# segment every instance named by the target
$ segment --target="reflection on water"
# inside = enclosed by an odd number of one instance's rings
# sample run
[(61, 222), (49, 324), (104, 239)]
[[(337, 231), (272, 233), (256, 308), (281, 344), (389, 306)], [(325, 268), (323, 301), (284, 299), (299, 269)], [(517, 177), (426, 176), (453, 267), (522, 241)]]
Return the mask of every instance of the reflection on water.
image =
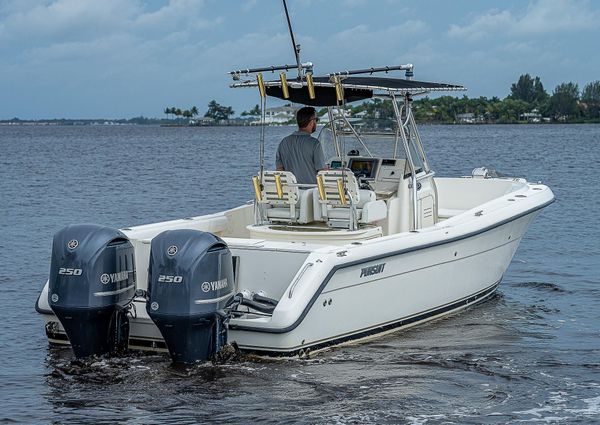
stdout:
[[(558, 201), (541, 213), (527, 233), (496, 295), (482, 304), (442, 320), (363, 343), (335, 348), (308, 359), (277, 359), (235, 354), (219, 364), (205, 363), (186, 368), (174, 368), (164, 354), (131, 353), (123, 357), (74, 361), (69, 349), (48, 349), (41, 320), (32, 307), (47, 276), (52, 234), (68, 223), (92, 222), (119, 227), (213, 212), (242, 203), (253, 196), (249, 176), (257, 170), (258, 128), (205, 128), (105, 127), (0, 128), (0, 192), (3, 202), (0, 224), (0, 302), (6, 317), (0, 347), (0, 423), (134, 423), (145, 424), (223, 422), (246, 423), (416, 423), (595, 422), (600, 416), (600, 283), (598, 277), (600, 228), (593, 225), (599, 193), (582, 188), (600, 187), (598, 173), (589, 173), (584, 181), (572, 177), (573, 169), (588, 169), (600, 146), (600, 126), (428, 126), (421, 129), (429, 161), (439, 175), (467, 175), (475, 167), (488, 165), (503, 173), (546, 182), (555, 192)], [(273, 159), (277, 141), (292, 128), (269, 128), (266, 157)]]

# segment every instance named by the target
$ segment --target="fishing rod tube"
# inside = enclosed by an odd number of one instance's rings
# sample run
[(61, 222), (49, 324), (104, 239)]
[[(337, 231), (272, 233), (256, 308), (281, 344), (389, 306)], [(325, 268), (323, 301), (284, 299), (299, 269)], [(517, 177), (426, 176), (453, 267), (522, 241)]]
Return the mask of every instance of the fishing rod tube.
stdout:
[(287, 80), (285, 72), (281, 72), (280, 74), (280, 78), (282, 93), (284, 98), (287, 99), (289, 98), (289, 93)]
[(307, 73), (306, 76), (306, 80), (309, 96), (310, 99), (315, 99), (316, 95), (315, 92), (315, 88), (312, 73)]

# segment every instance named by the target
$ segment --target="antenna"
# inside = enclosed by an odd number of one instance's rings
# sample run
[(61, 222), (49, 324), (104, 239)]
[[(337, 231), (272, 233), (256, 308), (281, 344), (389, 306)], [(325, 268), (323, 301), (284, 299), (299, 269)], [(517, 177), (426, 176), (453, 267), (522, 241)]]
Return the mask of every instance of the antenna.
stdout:
[(297, 45), (295, 41), (293, 32), (290, 19), (288, 10), (286, 0), (282, 0), (283, 2), (285, 12), (287, 20), (289, 30), (294, 51), (297, 64), (298, 72), (298, 78), (300, 81), (302, 74), (302, 65), (300, 61), (300, 45)]

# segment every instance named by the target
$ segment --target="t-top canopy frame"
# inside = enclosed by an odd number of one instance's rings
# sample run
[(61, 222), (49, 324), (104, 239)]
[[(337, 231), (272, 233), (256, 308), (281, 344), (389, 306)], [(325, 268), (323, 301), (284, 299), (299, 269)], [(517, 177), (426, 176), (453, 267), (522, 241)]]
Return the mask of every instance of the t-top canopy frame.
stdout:
[[(346, 76), (342, 73), (335, 73), (328, 76), (313, 77), (313, 83), (315, 95), (312, 99), (309, 93), (309, 84), (305, 79), (285, 81), (286, 91), (283, 86), (284, 82), (278, 80), (264, 81), (265, 95), (297, 103), (314, 106), (336, 106), (341, 103), (349, 103), (369, 99), (375, 96), (394, 94), (402, 96), (406, 95), (417, 96), (432, 92), (466, 91), (466, 86), (432, 82), (417, 81), (398, 78), (363, 76)], [(247, 87), (259, 87), (259, 82), (254, 80), (234, 82), (230, 87), (234, 88)], [(335, 78), (339, 78), (340, 85), (343, 89), (343, 102), (336, 95), (336, 85)]]

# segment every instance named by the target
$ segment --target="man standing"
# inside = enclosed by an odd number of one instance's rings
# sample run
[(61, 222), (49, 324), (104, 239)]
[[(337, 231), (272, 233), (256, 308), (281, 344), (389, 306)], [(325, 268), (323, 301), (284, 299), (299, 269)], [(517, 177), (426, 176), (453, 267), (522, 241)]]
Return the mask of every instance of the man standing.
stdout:
[(318, 140), (310, 135), (316, 131), (318, 119), (315, 108), (311, 107), (303, 107), (297, 111), (296, 119), (299, 129), (281, 141), (277, 150), (276, 159), (276, 169), (279, 171), (290, 171), (295, 175), (296, 179), (299, 184), (316, 184), (316, 176), (319, 170), (325, 169), (325, 162), (322, 148)]

